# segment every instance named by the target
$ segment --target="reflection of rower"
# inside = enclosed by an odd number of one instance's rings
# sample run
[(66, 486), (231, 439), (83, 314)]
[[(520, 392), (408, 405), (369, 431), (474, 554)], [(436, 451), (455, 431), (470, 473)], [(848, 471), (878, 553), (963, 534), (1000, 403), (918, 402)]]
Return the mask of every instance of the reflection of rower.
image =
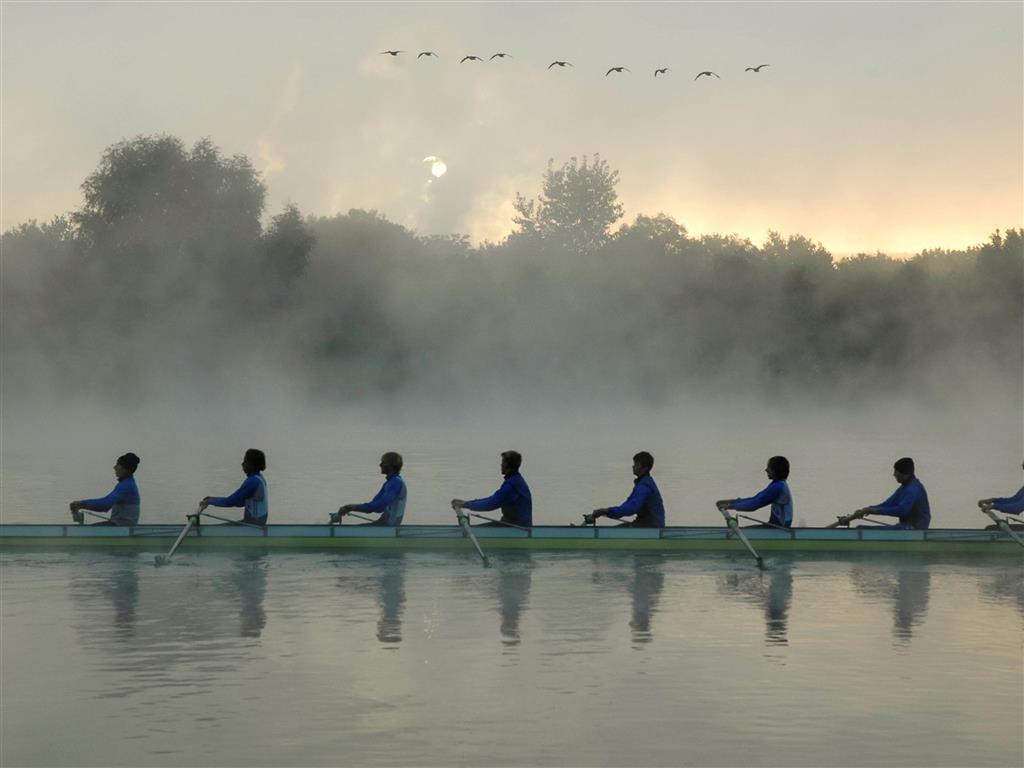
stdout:
[(630, 623), (633, 642), (639, 644), (649, 643), (653, 638), (651, 627), (651, 618), (657, 607), (657, 603), (664, 585), (664, 576), (661, 557), (655, 559), (640, 557), (635, 557), (633, 577), (630, 587), (632, 596), (632, 617)]
[(264, 602), (267, 584), (265, 554), (250, 553), (240, 556), (233, 577), (240, 600), (240, 637), (260, 637), (266, 623), (266, 616)]
[[(507, 646), (520, 645), (520, 620), (527, 604), (532, 582), (533, 561), (530, 553), (517, 553), (503, 558), (502, 567), (499, 572), (497, 588), (499, 605), (501, 616), (501, 629), (502, 643)], [(515, 567), (518, 562), (524, 566), (520, 568)]]
[[(978, 505), (984, 512), (996, 511), (1011, 515), (1021, 515), (1024, 511), (1024, 486), (1017, 493), (1009, 497), (997, 497), (979, 500)], [(1009, 523), (1012, 530), (1024, 530), (1024, 522)], [(998, 523), (987, 526), (987, 530), (994, 530), (999, 528)]]
[(927, 612), (930, 588), (930, 574), (927, 568), (915, 569), (902, 569), (896, 572), (894, 581), (891, 572), (856, 567), (851, 572), (851, 578), (856, 589), (863, 594), (882, 598), (887, 603), (891, 601), (893, 616), (893, 634), (898, 640), (907, 641), (912, 638), (913, 628), (921, 623)]
[(381, 613), (377, 625), (377, 638), (381, 643), (390, 644), (399, 644), (402, 639), (402, 616), (406, 599), (405, 590), (405, 570), (406, 566), (404, 554), (399, 553), (393, 562), (388, 562), (388, 566), (380, 578), (379, 591), (379, 597)]
[(766, 572), (757, 573), (729, 574), (721, 585), (724, 592), (744, 597), (753, 603), (763, 607), (765, 620), (765, 642), (769, 645), (788, 645), (788, 613), (792, 603), (793, 580), (791, 568), (787, 563), (772, 568), (767, 574), (767, 586), (765, 582)]

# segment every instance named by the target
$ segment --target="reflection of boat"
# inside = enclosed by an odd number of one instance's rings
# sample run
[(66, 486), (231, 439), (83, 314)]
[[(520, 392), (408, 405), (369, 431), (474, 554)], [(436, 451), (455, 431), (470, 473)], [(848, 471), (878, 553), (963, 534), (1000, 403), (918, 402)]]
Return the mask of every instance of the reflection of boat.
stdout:
[[(399, 527), (304, 525), (278, 524), (261, 528), (226, 525), (204, 526), (191, 532), (182, 543), (181, 549), (283, 549), (415, 551), (463, 549), (466, 545), (461, 527), (449, 525), (410, 525)], [(853, 529), (798, 528), (789, 531), (766, 528), (745, 528), (744, 533), (759, 552), (932, 552), (974, 555), (1024, 555), (1024, 548), (1003, 532), (975, 529), (888, 530), (861, 527)], [(660, 529), (606, 527), (538, 526), (530, 530), (476, 526), (472, 531), (486, 550), (556, 550), (660, 552), (709, 551), (743, 552), (743, 545), (728, 527), (672, 527)], [(180, 532), (180, 526), (142, 525), (133, 527), (19, 524), (0, 524), (0, 551), (21, 548), (69, 549), (74, 548), (128, 548), (156, 552), (166, 551)]]

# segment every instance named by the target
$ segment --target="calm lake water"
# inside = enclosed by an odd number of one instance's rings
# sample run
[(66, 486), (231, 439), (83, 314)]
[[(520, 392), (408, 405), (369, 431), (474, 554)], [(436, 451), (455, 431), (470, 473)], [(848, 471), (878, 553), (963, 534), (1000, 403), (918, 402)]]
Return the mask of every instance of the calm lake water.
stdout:
[(0, 557), (3, 685), (2, 765), (752, 765), (1022, 765), (1024, 575), (1014, 559), (985, 562), (879, 557), (840, 560), (776, 559), (762, 575), (744, 557), (535, 554), (503, 555), (486, 571), (470, 552), (459, 554), (362, 555), (185, 553), (171, 566), (155, 568), (150, 554), (52, 553), (5, 554)]
[[(151, 553), (0, 553), (0, 764), (77, 766), (422, 765), (725, 766), (1024, 765), (1024, 568), (1014, 557), (978, 562), (908, 557), (776, 558), (762, 575), (745, 556), (498, 555), (489, 570), (468, 550), (464, 555), (230, 554), (183, 552), (173, 565), (156, 569)], [(237, 463), (249, 445), (266, 449), (273, 521), (319, 522), (342, 503), (368, 500), (379, 487), (378, 455), (393, 448), (405, 454), (409, 522), (451, 522), (447, 499), (489, 494), (498, 485), (498, 453), (512, 447), (523, 452), (538, 524), (566, 523), (595, 507), (621, 502), (631, 486), (631, 455), (642, 448), (653, 452), (670, 523), (718, 524), (714, 499), (759, 491), (766, 457), (779, 452), (790, 457), (797, 521), (815, 525), (892, 493), (891, 461), (911, 454), (931, 495), (935, 526), (982, 526), (974, 499), (1011, 493), (1020, 485), (1021, 409), (974, 407), (955, 414), (903, 407), (846, 414), (721, 407), (658, 411), (510, 413), (499, 408), (471, 413), (303, 412), (235, 404), (214, 411), (78, 412), (4, 409), (0, 447), (0, 521), (65, 522), (69, 500), (108, 492), (113, 458), (129, 449), (143, 456), (138, 478), (145, 522), (180, 523), (204, 494), (227, 494), (243, 479)]]

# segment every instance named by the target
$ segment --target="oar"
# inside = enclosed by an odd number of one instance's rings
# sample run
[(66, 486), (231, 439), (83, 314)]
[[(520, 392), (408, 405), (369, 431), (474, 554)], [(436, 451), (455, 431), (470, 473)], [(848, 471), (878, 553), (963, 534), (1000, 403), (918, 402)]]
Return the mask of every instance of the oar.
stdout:
[(725, 519), (729, 528), (736, 533), (747, 549), (755, 559), (759, 569), (764, 569), (763, 559), (752, 546), (743, 531), (740, 527), (735, 516), (731, 516), (726, 510), (721, 509), (719, 510)]
[[(341, 524), (341, 519), (342, 517), (337, 511), (330, 514), (329, 524)], [(347, 514), (363, 521), (371, 523), (376, 522), (375, 520), (351, 511), (345, 514)]]
[(461, 509), (455, 509), (459, 523), (464, 533), (472, 542), (477, 552), (481, 558), (484, 567), (489, 567), (490, 563), (488, 558), (484, 553), (471, 529), (469, 522), (469, 516)]
[(75, 512), (77, 513), (72, 513), (73, 520), (80, 525), (84, 524), (84, 520), (83, 513), (88, 514), (101, 520), (109, 523), (110, 518), (90, 510), (81, 508)]
[(169, 563), (173, 555), (183, 540), (187, 535), (193, 526), (197, 523), (199, 516), (202, 511), (202, 505), (200, 505), (196, 512), (187, 516), (187, 523), (180, 533), (167, 555), (157, 555), (154, 563), (158, 566)]
[(196, 515), (201, 515), (229, 524), (254, 528), (262, 531), (264, 527), (260, 525), (252, 523), (248, 523), (243, 521), (232, 520), (227, 518), (216, 515), (204, 510)]
[(475, 513), (468, 513), (470, 517), (478, 518), (490, 522), (517, 529), (526, 531), (530, 530), (529, 528), (501, 520), (496, 519)]
[(981, 511), (984, 513), (994, 521), (1000, 530), (1007, 534), (1024, 548), (1024, 540), (1016, 533), (1015, 533), (1006, 520), (999, 517), (989, 508), (982, 507)]
[[(837, 516), (837, 521), (828, 525), (824, 526), (827, 530), (841, 526), (848, 527), (851, 521), (853, 515), (846, 515), (844, 516)], [(887, 523), (865, 517), (863, 518), (858, 518), (865, 522), (874, 524), (875, 525), (887, 525)]]
[(752, 522), (760, 524), (760, 525), (786, 531), (790, 531), (791, 529), (773, 523), (737, 513), (736, 513), (735, 517), (745, 519)]

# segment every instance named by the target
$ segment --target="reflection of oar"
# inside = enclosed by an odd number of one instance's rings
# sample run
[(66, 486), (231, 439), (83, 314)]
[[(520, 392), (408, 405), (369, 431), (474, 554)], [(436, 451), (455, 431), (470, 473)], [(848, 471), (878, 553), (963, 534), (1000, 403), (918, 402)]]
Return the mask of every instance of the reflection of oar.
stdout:
[(472, 542), (476, 550), (480, 556), (484, 567), (489, 567), (490, 563), (479, 544), (474, 534), (472, 533), (468, 515), (461, 509), (456, 510), (459, 523), (464, 533)]
[(745, 546), (756, 560), (759, 569), (764, 569), (763, 559), (752, 546), (743, 531), (740, 527), (735, 516), (731, 516), (726, 510), (719, 510), (725, 519), (729, 528), (736, 533)]
[(1024, 546), (1024, 540), (1016, 533), (1015, 533), (1006, 520), (999, 517), (989, 508), (982, 507), (981, 511), (993, 520), (999, 528), (1001, 530), (1022, 546)]
[(530, 530), (529, 528), (501, 520), (499, 520), (475, 513), (468, 513), (469, 516), (481, 519), (490, 522), (517, 529), (526, 531)]
[(157, 555), (154, 563), (158, 566), (169, 563), (173, 555), (183, 540), (187, 536), (193, 525), (197, 524), (199, 516), (202, 510), (201, 504), (195, 513), (187, 516), (187, 523), (180, 533), (167, 555)]

